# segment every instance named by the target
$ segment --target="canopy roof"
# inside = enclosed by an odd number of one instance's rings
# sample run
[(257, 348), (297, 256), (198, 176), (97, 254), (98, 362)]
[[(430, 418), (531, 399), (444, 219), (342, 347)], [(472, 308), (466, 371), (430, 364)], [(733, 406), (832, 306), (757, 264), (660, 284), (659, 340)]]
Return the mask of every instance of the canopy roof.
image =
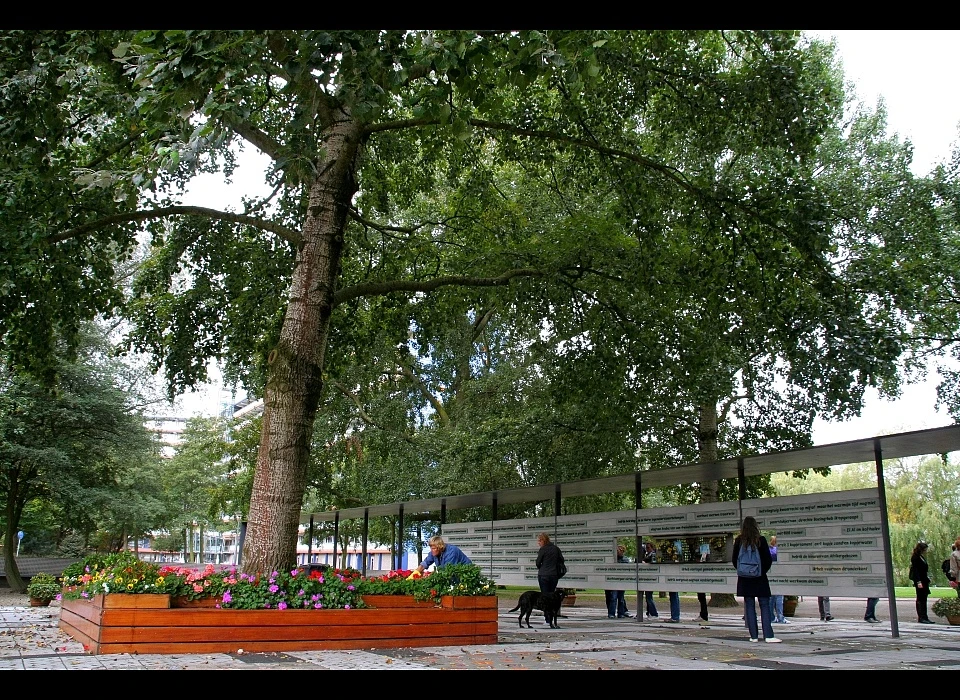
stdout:
[(328, 522), (356, 518), (398, 515), (402, 511), (405, 517), (418, 514), (493, 505), (495, 500), (500, 505), (554, 500), (559, 493), (563, 498), (632, 491), (639, 485), (641, 489), (655, 488), (738, 477), (738, 466), (742, 460), (744, 476), (751, 476), (874, 461), (879, 456), (882, 460), (932, 454), (943, 454), (960, 450), (960, 424), (944, 427), (880, 436), (794, 450), (733, 458), (711, 463), (702, 463), (646, 470), (614, 476), (400, 502), (314, 513), (301, 513), (301, 521)]

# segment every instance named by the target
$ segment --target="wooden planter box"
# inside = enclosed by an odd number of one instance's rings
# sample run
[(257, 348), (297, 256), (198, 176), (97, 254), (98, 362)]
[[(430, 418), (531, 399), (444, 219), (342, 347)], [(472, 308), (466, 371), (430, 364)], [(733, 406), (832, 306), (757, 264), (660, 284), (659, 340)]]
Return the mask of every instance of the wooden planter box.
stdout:
[(94, 654), (125, 653), (198, 653), (248, 651), (252, 652), (387, 648), (492, 644), (497, 642), (497, 597), (447, 597), (437, 606), (428, 603), (426, 607), (406, 596), (379, 596), (375, 598), (409, 598), (408, 606), (393, 600), (394, 606), (351, 610), (244, 610), (205, 608), (171, 608), (169, 597), (150, 594), (113, 594), (86, 599), (61, 601), (60, 628)]

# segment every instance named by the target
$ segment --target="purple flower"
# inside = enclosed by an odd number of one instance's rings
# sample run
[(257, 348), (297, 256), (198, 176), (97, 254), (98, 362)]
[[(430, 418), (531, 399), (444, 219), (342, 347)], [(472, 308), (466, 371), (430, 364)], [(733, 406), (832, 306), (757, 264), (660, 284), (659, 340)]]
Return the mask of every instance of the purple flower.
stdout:
[(314, 605), (315, 610), (316, 609), (321, 609), (323, 608), (323, 604), (318, 602)]
[(320, 597), (316, 594), (314, 594), (311, 596), (311, 600), (313, 601), (317, 601), (319, 598)]
[(290, 571), (290, 575), (291, 577), (295, 577), (297, 576), (299, 572), (297, 569), (294, 569)]
[(305, 593), (304, 589), (301, 588), (298, 592), (297, 596), (302, 597), (306, 594)]
[(352, 608), (351, 607), (349, 604), (345, 604), (347, 605), (344, 605), (344, 609), (348, 610)]
[(222, 601), (224, 603), (229, 603), (232, 601), (232, 597), (229, 589), (223, 592)]
[(353, 585), (349, 585), (346, 590), (353, 591), (355, 590), (355, 587)]
[(275, 584), (271, 584), (268, 589), (270, 593), (275, 593), (279, 590), (279, 586)]
[(288, 607), (286, 603), (287, 602), (282, 601), (278, 603), (278, 609), (283, 610), (287, 608)]

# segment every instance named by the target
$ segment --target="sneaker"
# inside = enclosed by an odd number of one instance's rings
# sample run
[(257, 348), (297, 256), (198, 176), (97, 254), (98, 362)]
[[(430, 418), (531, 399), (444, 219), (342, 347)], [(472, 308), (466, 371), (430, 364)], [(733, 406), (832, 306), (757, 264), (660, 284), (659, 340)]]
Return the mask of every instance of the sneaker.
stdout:
[(618, 615), (619, 618), (629, 618), (633, 617), (632, 614), (628, 613), (625, 613), (621, 615)]
[(760, 639), (756, 638), (751, 638), (748, 640), (752, 643), (758, 643)]
[(652, 615), (648, 613), (646, 615), (646, 619), (650, 620), (653, 619), (658, 619), (659, 616), (657, 615)]
[(830, 615), (827, 615), (824, 620), (824, 621), (828, 622), (833, 620), (835, 619), (834, 616)]
[(920, 619), (918, 622), (921, 624), (937, 624), (927, 618), (925, 619)]
[(769, 637), (771, 638), (766, 638), (765, 641), (767, 643), (781, 643), (782, 641), (781, 639), (774, 637)]
[(865, 618), (865, 621), (869, 623), (875, 624), (879, 624), (881, 621), (874, 617), (870, 617), (872, 618)]
[(777, 621), (778, 624), (789, 624), (791, 623), (789, 619), (784, 618), (782, 619)]
[(616, 616), (614, 615), (609, 615), (608, 613), (608, 619), (616, 619)]
[(673, 623), (679, 623), (680, 621), (679, 619), (675, 619), (671, 618), (667, 620), (666, 621), (666, 622)]
[(705, 623), (709, 621), (701, 616), (696, 617), (691, 620), (694, 622), (701, 623)]

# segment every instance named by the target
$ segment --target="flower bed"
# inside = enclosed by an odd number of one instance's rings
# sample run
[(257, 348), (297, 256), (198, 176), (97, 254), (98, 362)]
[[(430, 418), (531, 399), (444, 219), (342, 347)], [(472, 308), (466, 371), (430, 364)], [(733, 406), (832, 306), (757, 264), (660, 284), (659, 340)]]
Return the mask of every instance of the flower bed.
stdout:
[[(384, 596), (392, 599), (390, 608), (253, 610), (186, 608), (170, 608), (169, 597), (131, 594), (108, 594), (86, 599), (67, 599), (62, 602), (60, 628), (95, 654), (124, 653), (209, 653), (214, 652), (360, 649), (492, 644), (497, 642), (498, 613), (496, 596), (444, 596), (439, 606), (414, 600), (412, 596)], [(155, 608), (141, 605), (147, 597)]]
[(92, 653), (200, 653), (237, 650), (266, 651), (413, 647), (418, 646), (487, 644), (497, 642), (497, 602), (494, 584), (473, 565), (444, 567), (429, 576), (420, 577), (408, 571), (396, 571), (376, 579), (364, 579), (354, 569), (311, 571), (300, 569), (254, 576), (239, 573), (234, 569), (159, 567), (124, 554), (108, 556), (103, 562), (89, 562), (64, 576), (60, 627)]

